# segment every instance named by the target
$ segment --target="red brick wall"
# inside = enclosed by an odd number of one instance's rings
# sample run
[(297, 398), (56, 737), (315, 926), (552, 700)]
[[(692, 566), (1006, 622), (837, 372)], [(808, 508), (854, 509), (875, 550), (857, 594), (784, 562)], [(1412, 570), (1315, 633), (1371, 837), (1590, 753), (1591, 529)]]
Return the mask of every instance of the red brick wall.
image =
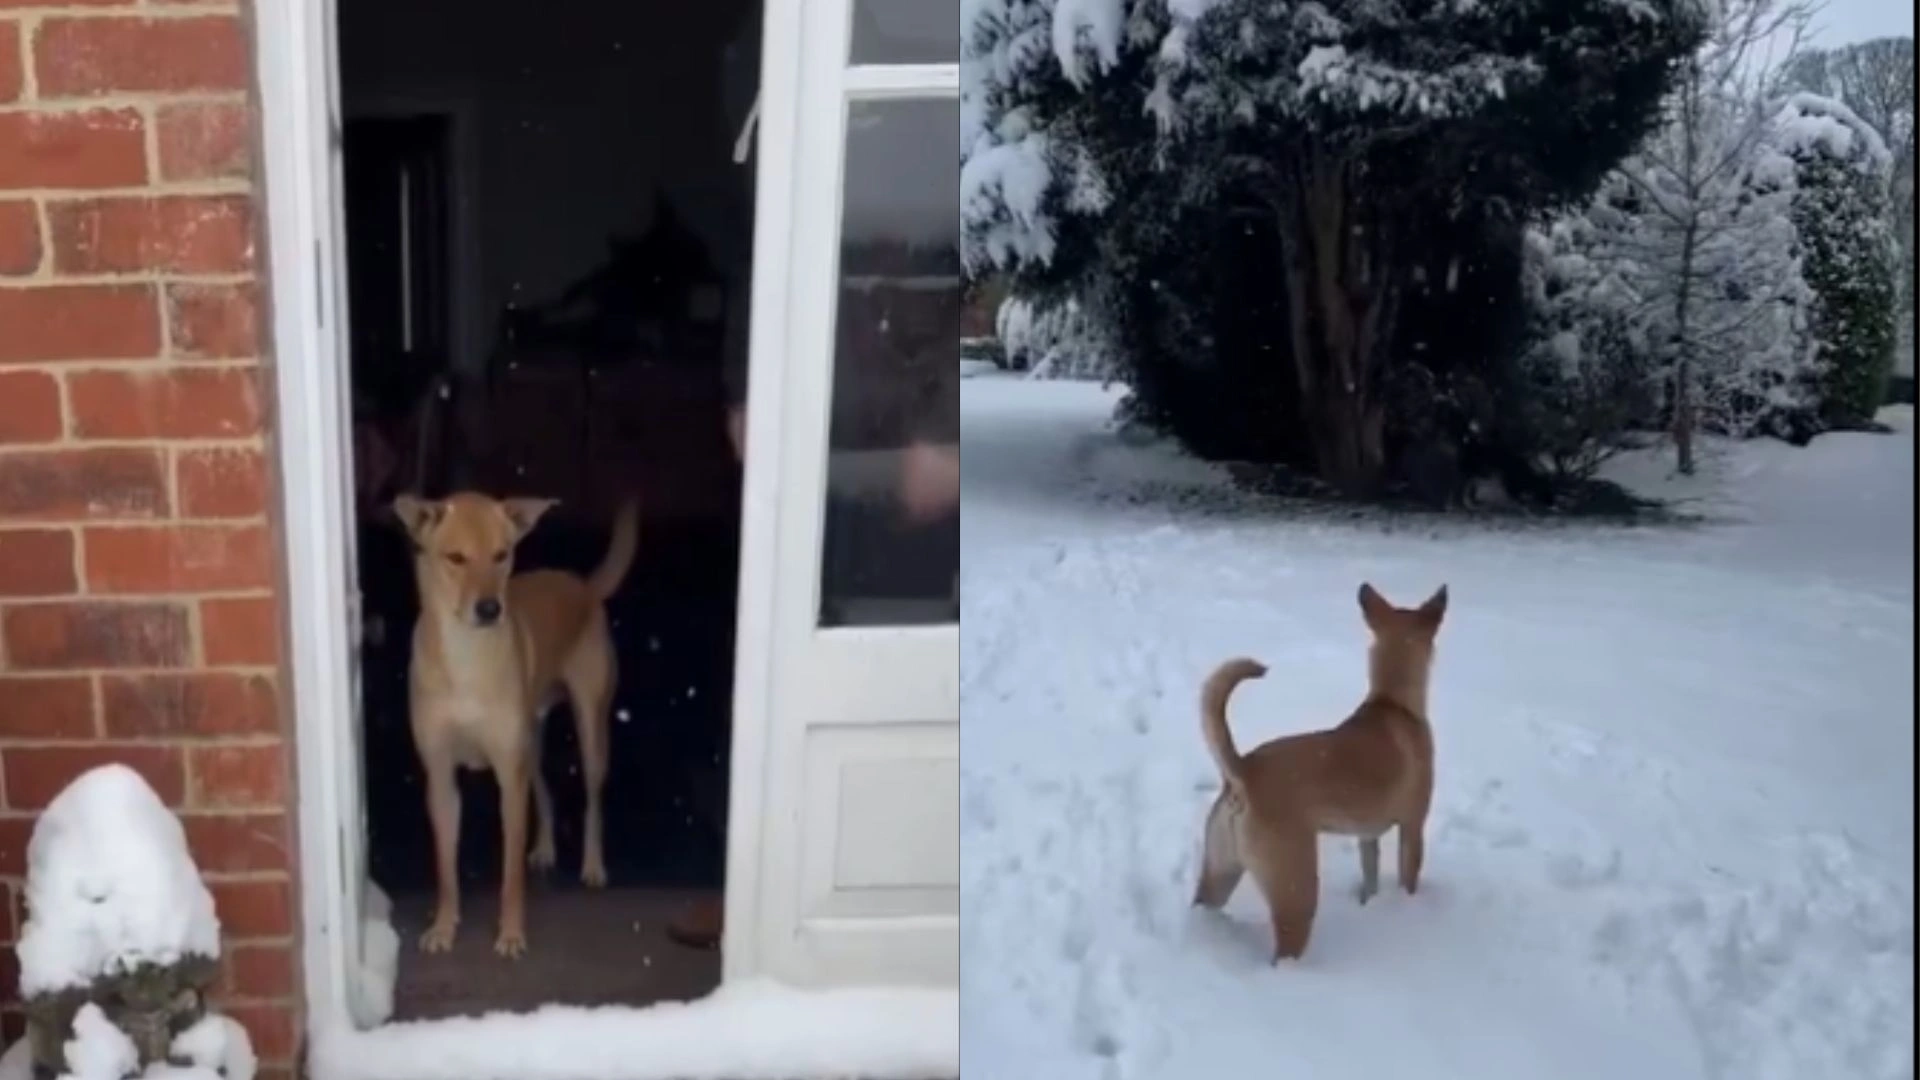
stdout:
[[(0, 0), (0, 946), (16, 935), (25, 848), (35, 813), (79, 771), (116, 759), (138, 769), (181, 815), (228, 936), (223, 1008), (247, 1025), (271, 1076), (290, 1076), (298, 1025), (289, 738), (281, 695), (276, 543), (264, 432), (269, 395), (264, 369), (248, 33), (236, 0)], [(0, 947), (0, 994), (12, 997), (17, 969), (10, 949)]]

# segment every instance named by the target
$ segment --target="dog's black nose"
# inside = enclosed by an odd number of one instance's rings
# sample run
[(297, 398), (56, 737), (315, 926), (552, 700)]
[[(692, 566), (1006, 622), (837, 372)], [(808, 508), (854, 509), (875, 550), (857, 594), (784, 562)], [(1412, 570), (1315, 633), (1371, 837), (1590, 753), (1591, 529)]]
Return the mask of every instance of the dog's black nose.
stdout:
[(499, 618), (502, 612), (501, 602), (493, 598), (486, 598), (475, 603), (474, 610), (474, 615), (477, 622), (482, 626), (494, 624)]

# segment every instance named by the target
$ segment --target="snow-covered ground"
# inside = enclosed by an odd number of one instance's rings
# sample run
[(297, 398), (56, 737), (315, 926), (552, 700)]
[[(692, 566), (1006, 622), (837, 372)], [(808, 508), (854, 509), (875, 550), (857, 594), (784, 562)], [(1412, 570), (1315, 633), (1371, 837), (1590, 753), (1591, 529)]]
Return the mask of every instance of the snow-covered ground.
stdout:
[[(1765, 442), (1725, 448), (1688, 493), (1717, 523), (1692, 528), (1510, 527), (1435, 519), (1362, 520), (1253, 502), (1228, 488), (1215, 470), (1110, 432), (1111, 390), (972, 371), (963, 391), (963, 1059), (967, 1074), (1006, 1080), (1183, 1080), (1220, 1075), (1301, 1078), (1884, 1080), (1913, 1077), (1913, 439), (1910, 411), (1896, 436), (1828, 436), (1803, 451)], [(1239, 690), (1231, 715), (1240, 744), (1338, 722), (1363, 691), (1365, 636), (1354, 596), (1363, 579), (1405, 604), (1452, 586), (1432, 699), (1439, 777), (1421, 895), (1391, 889), (1362, 909), (1352, 842), (1324, 839), (1321, 911), (1306, 960), (1273, 968), (1262, 903), (1244, 886), (1222, 917), (1190, 909), (1200, 822), (1218, 783), (1197, 729), (1197, 683), (1220, 659), (1247, 653), (1271, 664), (1272, 674)], [(1621, 461), (1619, 474), (1672, 493), (1658, 462)]]

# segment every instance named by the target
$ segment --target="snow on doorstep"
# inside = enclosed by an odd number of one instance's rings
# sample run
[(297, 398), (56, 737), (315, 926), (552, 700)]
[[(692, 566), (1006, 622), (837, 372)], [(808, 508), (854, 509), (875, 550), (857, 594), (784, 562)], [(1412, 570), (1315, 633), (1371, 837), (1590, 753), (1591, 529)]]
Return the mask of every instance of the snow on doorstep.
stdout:
[(358, 1012), (354, 1018), (359, 1027), (370, 1028), (386, 1022), (392, 1015), (401, 941), (391, 923), (391, 899), (375, 883), (367, 882), (361, 932), (361, 961), (354, 971), (358, 991), (353, 997)]
[(391, 1024), (368, 1031), (332, 1030), (317, 1034), (308, 1063), (313, 1080), (824, 1080), (946, 1080), (959, 1075), (959, 1004), (953, 991), (905, 988), (803, 991), (760, 979), (726, 984), (705, 999), (687, 1003), (665, 1003), (646, 1008), (551, 1006), (531, 1013)]
[(138, 774), (122, 765), (106, 765), (78, 777), (49, 805), (35, 825), (28, 848), (27, 919), (17, 946), (22, 996), (86, 985), (100, 975), (121, 973), (145, 963), (170, 964), (189, 953), (218, 958), (221, 946), (213, 901), (191, 858), (182, 827)]
[[(1619, 462), (1616, 472), (1685, 493), (1714, 520), (1691, 528), (1513, 525), (1293, 510), (1240, 493), (1215, 469), (1112, 429), (1114, 393), (1094, 385), (983, 374), (962, 382), (964, 538), (961, 685), (967, 724), (961, 770), (965, 1072), (997, 1080), (1169, 1080), (1248, 1075), (1307, 1080), (1911, 1080), (1914, 1075), (1913, 435), (1826, 435), (1801, 450), (1775, 442), (1716, 443), (1701, 476), (1672, 484), (1671, 452)], [(1266, 909), (1245, 884), (1221, 915), (1191, 909), (1201, 821), (1220, 783), (1197, 730), (1196, 686), (1221, 658), (1251, 654), (1272, 669), (1234, 697), (1229, 718), (1240, 745), (1338, 722), (1363, 692), (1366, 637), (1353, 595), (1364, 578), (1403, 603), (1452, 587), (1432, 689), (1438, 779), (1420, 895), (1397, 892), (1387, 851), (1381, 896), (1361, 908), (1354, 842), (1323, 839), (1319, 914), (1306, 960), (1272, 967)]]

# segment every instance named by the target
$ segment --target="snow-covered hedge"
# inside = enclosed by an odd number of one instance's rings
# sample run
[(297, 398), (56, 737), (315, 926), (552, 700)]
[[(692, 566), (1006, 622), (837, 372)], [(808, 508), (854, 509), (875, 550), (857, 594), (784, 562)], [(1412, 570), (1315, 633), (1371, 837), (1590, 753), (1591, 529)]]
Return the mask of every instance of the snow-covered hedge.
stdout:
[(1777, 116), (1777, 143), (1795, 162), (1796, 186), (1792, 216), (1801, 246), (1803, 273), (1812, 292), (1812, 331), (1821, 353), (1821, 417), (1828, 427), (1855, 427), (1869, 423), (1885, 400), (1897, 344), (1897, 295), (1898, 249), (1887, 200), (1892, 158), (1879, 135), (1840, 101), (1803, 92), (1792, 96)]

